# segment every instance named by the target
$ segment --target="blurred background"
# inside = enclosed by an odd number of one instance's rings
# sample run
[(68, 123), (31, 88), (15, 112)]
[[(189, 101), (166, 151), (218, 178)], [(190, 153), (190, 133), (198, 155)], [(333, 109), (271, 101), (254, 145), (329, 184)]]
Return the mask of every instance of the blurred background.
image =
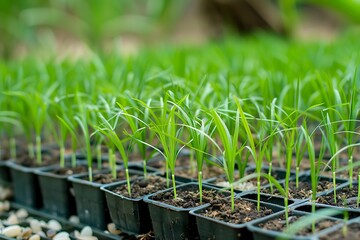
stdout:
[(93, 0), (0, 0), (0, 58), (4, 59), (21, 58), (31, 55), (41, 56), (54, 55), (60, 57), (83, 58), (94, 52), (99, 54), (116, 53), (126, 55), (135, 53), (143, 47), (150, 47), (165, 44), (200, 44), (210, 41), (219, 41), (228, 35), (233, 34), (247, 35), (259, 31), (268, 31), (286, 38), (293, 38), (307, 40), (331, 40), (347, 31), (359, 32), (360, 14), (360, 0), (354, 0), (108, 0), (104, 1)]

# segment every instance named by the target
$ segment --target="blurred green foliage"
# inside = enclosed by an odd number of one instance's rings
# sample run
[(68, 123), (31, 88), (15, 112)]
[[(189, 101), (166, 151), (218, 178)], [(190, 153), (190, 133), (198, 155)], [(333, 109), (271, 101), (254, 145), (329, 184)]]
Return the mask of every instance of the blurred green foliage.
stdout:
[[(23, 46), (28, 50), (43, 46), (46, 51), (50, 50), (59, 34), (64, 34), (85, 43), (97, 52), (103, 51), (105, 43), (110, 41), (123, 34), (133, 34), (145, 41), (157, 41), (173, 30), (176, 23), (180, 20), (185, 9), (198, 1), (183, 0), (59, 0), (0, 0), (0, 58), (7, 58), (12, 57), (18, 48)], [(360, 23), (360, 0), (276, 0), (286, 32), (290, 35), (297, 24), (299, 7), (304, 4), (317, 5), (331, 9), (340, 13), (355, 22)], [(211, 0), (202, 0), (206, 2)]]
[(108, 0), (104, 1), (94, 0), (88, 0), (84, 1), (80, 0), (19, 0), (15, 1), (9, 0), (2, 0), (0, 4), (0, 56), (5, 57), (9, 57), (13, 52), (15, 47), (24, 43), (26, 47), (30, 48), (41, 42), (44, 35), (39, 34), (39, 30), (45, 30), (51, 33), (58, 31), (62, 31), (83, 41), (99, 51), (103, 41), (111, 39), (122, 33), (126, 33), (137, 34), (143, 36), (155, 31), (167, 31), (174, 23), (178, 18), (182, 11), (182, 9), (188, 1), (184, 1), (158, 0), (154, 1), (148, 0)]

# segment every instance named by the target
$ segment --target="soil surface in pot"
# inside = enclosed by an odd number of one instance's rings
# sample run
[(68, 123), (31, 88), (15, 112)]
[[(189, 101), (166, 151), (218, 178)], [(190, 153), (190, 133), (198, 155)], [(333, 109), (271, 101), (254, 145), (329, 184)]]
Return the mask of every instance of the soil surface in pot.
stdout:
[[(300, 181), (299, 180), (299, 185), (297, 188), (295, 182), (291, 181), (290, 183), (289, 181), (289, 199), (305, 199), (311, 197), (312, 193), (312, 189), (311, 184), (310, 182)], [(333, 188), (333, 183), (326, 180), (320, 180), (322, 181), (318, 181), (317, 188), (317, 193), (319, 193)], [(279, 191), (276, 187), (273, 187), (273, 191), (272, 193), (270, 188), (262, 189), (261, 192), (274, 195), (281, 196), (280, 192)]]
[[(151, 175), (146, 178), (147, 179), (141, 178), (136, 178), (131, 184), (131, 197), (128, 193), (128, 191), (127, 184), (122, 185), (112, 190), (115, 193), (131, 198), (137, 198), (150, 194), (154, 193), (158, 191), (167, 189), (166, 179), (162, 177)], [(170, 183), (172, 187), (172, 183), (170, 182)]]
[[(300, 163), (299, 168), (300, 172), (302, 172), (306, 171), (310, 169), (310, 163), (308, 159), (307, 158), (303, 158)], [(273, 160), (272, 165), (274, 167), (275, 167), (279, 168), (284, 169), (286, 168), (285, 161), (279, 162), (281, 161), (275, 160)], [(293, 159), (291, 169), (296, 169), (296, 161), (297, 160)], [(267, 166), (268, 166), (268, 163), (263, 163)]]
[[(160, 170), (161, 171), (165, 171), (166, 169), (166, 161), (163, 159), (159, 160), (151, 160), (147, 162), (147, 166), (149, 166)], [(190, 158), (189, 156), (179, 156), (176, 161), (176, 167), (188, 166), (196, 164), (196, 162), (194, 159), (194, 164), (191, 163)]]
[[(204, 181), (206, 179), (208, 179), (213, 178), (218, 176), (224, 174), (224, 171), (220, 168), (216, 166), (208, 166), (204, 165), (202, 172)], [(187, 177), (185, 178), (194, 179), (198, 180), (198, 175), (197, 168), (195, 167), (193, 168), (185, 168), (177, 170), (176, 171), (176, 176)]]
[(57, 169), (51, 172), (52, 173), (57, 175), (68, 176), (80, 173), (84, 173), (88, 171), (88, 168), (85, 166), (79, 166), (75, 167), (68, 167)]
[[(249, 181), (239, 183), (235, 181), (237, 181), (240, 179), (238, 174), (235, 175), (234, 189), (242, 191), (246, 191), (256, 189), (257, 185), (257, 179), (255, 178), (249, 180)], [(231, 188), (230, 187), (229, 183), (224, 175), (221, 177), (217, 178), (214, 183), (212, 182), (208, 182), (210, 183), (219, 186), (227, 188)], [(261, 177), (260, 182), (261, 187), (268, 184), (269, 183), (267, 179), (266, 178), (262, 178)], [(280, 181), (281, 179), (276, 171), (272, 171), (272, 176)], [(246, 172), (244, 176), (254, 173), (255, 170), (250, 170)], [(267, 174), (267, 170), (263, 169), (262, 172)]]
[(181, 208), (191, 208), (199, 206), (206, 203), (211, 203), (212, 201), (216, 201), (224, 198), (224, 194), (218, 191), (214, 190), (209, 190), (203, 189), (202, 194), (202, 203), (200, 203), (200, 194), (198, 190), (191, 189), (189, 190), (181, 189), (177, 189), (177, 198), (174, 198), (174, 192), (170, 191), (159, 193), (151, 197), (151, 199), (170, 205)]
[[(336, 177), (342, 179), (349, 179), (349, 172), (346, 170), (342, 171), (336, 172)], [(356, 174), (360, 171), (360, 167), (356, 167), (354, 168), (353, 169), (353, 175), (352, 179), (355, 180), (357, 180), (358, 176), (358, 174)], [(330, 171), (323, 171), (325, 172), (321, 172), (321, 175), (329, 177), (332, 177), (332, 172)]]
[(222, 221), (235, 224), (239, 224), (246, 223), (259, 218), (269, 215), (273, 213), (272, 209), (261, 206), (259, 212), (257, 209), (256, 203), (241, 199), (235, 199), (234, 207), (234, 211), (231, 210), (231, 204), (230, 199), (218, 198), (219, 199), (214, 199), (209, 203), (212, 205), (205, 209), (204, 212), (200, 213), (201, 215), (212, 218)]
[[(279, 232), (284, 232), (287, 227), (285, 219), (285, 215), (282, 215), (282, 216), (272, 219), (264, 223), (257, 224), (259, 225), (258, 226), (264, 229), (271, 230)], [(315, 227), (315, 232), (321, 231), (322, 230), (333, 226), (341, 222), (340, 221), (330, 220), (326, 219), (316, 222)], [(311, 224), (308, 227), (304, 228), (297, 233), (297, 235), (301, 235), (304, 236), (313, 234)], [(289, 218), (289, 223), (291, 224), (297, 221), (301, 221), (301, 216), (290, 215)]]
[[(118, 171), (117, 173), (117, 177), (115, 178), (114, 179), (111, 173), (99, 173), (93, 174), (93, 182), (96, 183), (102, 184), (106, 184), (119, 181), (125, 180), (126, 178), (125, 170), (123, 171)], [(130, 179), (133, 179), (137, 177), (138, 175), (130, 173), (129, 172)], [(82, 179), (89, 181), (89, 177), (87, 176), (82, 177)]]
[(336, 231), (331, 232), (324, 236), (320, 237), (320, 240), (336, 240), (340, 239), (345, 240), (349, 240), (360, 239), (360, 223), (353, 223), (346, 226), (347, 227), (340, 228)]
[(20, 165), (26, 167), (34, 168), (35, 167), (49, 166), (50, 165), (59, 163), (60, 160), (59, 155), (54, 151), (49, 151), (51, 150), (42, 152), (42, 161), (41, 165), (37, 164), (36, 161), (36, 156), (34, 157), (33, 158), (29, 156), (27, 152), (18, 156), (15, 162)]
[[(2, 139), (1, 141), (0, 139), (0, 144), (1, 148), (0, 153), (0, 161), (5, 161), (11, 159), (11, 155), (10, 144), (8, 140)], [(28, 153), (28, 149), (26, 143), (26, 141), (21, 139), (17, 139), (16, 142), (16, 156), (26, 155)]]
[(336, 191), (336, 201), (335, 203), (333, 191), (330, 193), (326, 195), (319, 196), (316, 200), (317, 203), (320, 203), (335, 206), (353, 208), (357, 208), (358, 185), (353, 185), (353, 187), (351, 190), (349, 187), (345, 187)]

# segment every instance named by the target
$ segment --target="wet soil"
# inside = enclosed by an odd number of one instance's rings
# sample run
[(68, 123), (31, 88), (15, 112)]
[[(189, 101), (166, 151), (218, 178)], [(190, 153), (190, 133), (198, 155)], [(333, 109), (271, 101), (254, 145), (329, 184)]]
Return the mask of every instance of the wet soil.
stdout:
[[(245, 182), (237, 183), (236, 181), (240, 179), (238, 174), (236, 173), (235, 177), (234, 188), (235, 189), (241, 191), (246, 191), (255, 189), (257, 186), (257, 179), (255, 178), (249, 180)], [(222, 176), (218, 178), (213, 182), (208, 182), (210, 183), (221, 187), (228, 188), (230, 187), (229, 183), (226, 178), (226, 176)], [(260, 178), (260, 184), (262, 188), (264, 186), (270, 183), (269, 182), (266, 178)], [(277, 171), (272, 171), (272, 175), (275, 179), (279, 180), (283, 179)], [(254, 170), (247, 170), (244, 176), (254, 173)], [(267, 174), (267, 170), (263, 169), (262, 172)]]
[(222, 199), (215, 199), (210, 202), (211, 206), (207, 208), (200, 214), (204, 216), (212, 218), (229, 223), (237, 224), (246, 223), (259, 218), (272, 214), (274, 212), (269, 208), (261, 206), (259, 211), (257, 211), (257, 207), (255, 203), (241, 199), (235, 199), (235, 207), (233, 212), (231, 209), (231, 203), (229, 199), (220, 198)]
[[(0, 161), (6, 161), (11, 159), (10, 148), (9, 143), (6, 139), (6, 142), (3, 138), (0, 142), (1, 149), (0, 150)], [(16, 141), (16, 154), (17, 156), (26, 155), (28, 152), (27, 145), (26, 145), (24, 140), (18, 139)]]
[[(349, 179), (349, 171), (347, 170), (343, 170), (345, 171), (340, 171), (336, 172), (336, 177), (342, 179)], [(353, 175), (352, 179), (355, 180), (359, 179), (358, 178), (358, 174), (360, 170), (360, 167), (357, 167), (353, 168)], [(324, 171), (319, 173), (323, 176), (332, 177), (332, 172), (330, 171)]]
[(223, 193), (220, 192), (215, 190), (209, 190), (203, 189), (202, 193), (203, 195), (202, 200), (203, 200), (202, 204), (200, 202), (200, 195), (198, 190), (197, 188), (195, 189), (191, 189), (187, 190), (183, 189), (177, 189), (177, 198), (174, 198), (174, 192), (172, 191), (163, 192), (155, 195), (150, 198), (152, 199), (170, 205), (181, 208), (191, 208), (196, 207), (206, 203), (208, 203), (222, 199), (225, 197)]
[[(312, 189), (311, 184), (310, 182), (300, 181), (299, 180), (299, 185), (297, 188), (295, 182), (291, 181), (290, 183), (289, 181), (289, 199), (305, 199), (311, 197), (312, 193)], [(323, 180), (318, 182), (317, 187), (317, 193), (319, 193), (333, 188), (333, 183), (325, 180)], [(270, 188), (260, 190), (264, 193), (271, 194), (279, 196), (281, 196), (281, 195), (277, 188), (273, 186), (273, 191), (272, 193)]]
[(326, 195), (320, 196), (316, 199), (316, 202), (319, 203), (326, 204), (334, 206), (346, 207), (351, 208), (357, 208), (358, 185), (353, 185), (353, 188), (351, 189), (348, 187), (343, 188), (336, 191), (336, 203), (335, 201), (333, 192), (330, 193)]
[(0, 154), (0, 161), (6, 161), (10, 159), (11, 157), (10, 158), (10, 153), (8, 151), (2, 150)]
[[(118, 171), (117, 173), (117, 177), (115, 178), (114, 179), (111, 173), (99, 173), (93, 174), (93, 182), (95, 183), (106, 184), (119, 181), (125, 180), (126, 178), (125, 170), (123, 171)], [(130, 179), (133, 179), (137, 177), (137, 175), (135, 174), (129, 173)], [(88, 175), (81, 178), (89, 181)]]
[[(206, 166), (204, 165), (202, 172), (203, 176), (203, 180), (213, 178), (218, 176), (224, 174), (224, 173), (223, 169), (222, 169), (217, 166)], [(178, 176), (184, 177), (186, 178), (198, 180), (198, 175), (197, 168), (195, 167), (193, 168), (187, 168), (179, 169), (175, 171), (177, 177)]]
[[(151, 160), (147, 162), (147, 166), (149, 166), (160, 170), (161, 171), (165, 171), (166, 169), (166, 163), (165, 159), (160, 159), (162, 160), (155, 160), (153, 161)], [(180, 167), (193, 165), (190, 160), (189, 156), (179, 156), (177, 160), (176, 161), (176, 167)], [(196, 164), (195, 160), (194, 159), (194, 164)]]
[[(264, 229), (271, 230), (279, 232), (283, 232), (287, 227), (285, 219), (285, 215), (270, 220), (264, 223), (262, 223), (258, 224), (258, 226)], [(321, 231), (322, 230), (333, 226), (339, 223), (340, 223), (340, 221), (330, 220), (325, 220), (327, 219), (316, 222), (315, 227), (315, 232)], [(310, 225), (304, 228), (297, 233), (297, 235), (305, 236), (313, 234), (311, 224)], [(293, 223), (297, 221), (301, 221), (301, 216), (290, 215), (289, 218), (289, 224)]]
[(354, 223), (350, 224), (345, 227), (339, 228), (338, 230), (331, 232), (328, 234), (324, 236), (320, 237), (320, 240), (336, 240), (340, 239), (345, 240), (349, 240), (360, 239), (360, 223)]
[[(128, 193), (128, 191), (127, 184), (122, 185), (112, 190), (114, 192), (120, 195), (125, 196), (131, 198), (137, 198), (150, 194), (154, 193), (158, 191), (167, 189), (166, 179), (162, 177), (150, 175), (146, 179), (142, 178), (136, 178), (131, 184), (131, 197)], [(172, 184), (171, 181), (170, 184)]]
[[(299, 171), (302, 172), (309, 170), (310, 170), (310, 164), (309, 160), (305, 158), (306, 159), (301, 160), (301, 162), (299, 166)], [(272, 164), (273, 168), (274, 167), (285, 169), (285, 162), (273, 161)], [(292, 164), (291, 169), (295, 170), (297, 166), (295, 160), (293, 160)], [(263, 163), (267, 166), (268, 166), (268, 163)]]
[(75, 167), (68, 167), (62, 168), (52, 171), (52, 173), (57, 175), (68, 176), (80, 173), (84, 173), (88, 171), (88, 167), (84, 166), (79, 166)]
[(45, 152), (47, 153), (42, 153), (42, 162), (40, 165), (36, 163), (36, 157), (32, 158), (27, 155), (27, 153), (19, 156), (18, 155), (17, 159), (14, 161), (18, 164), (22, 166), (27, 167), (33, 168), (38, 167), (47, 166), (59, 163), (59, 155), (56, 154), (51, 152)]

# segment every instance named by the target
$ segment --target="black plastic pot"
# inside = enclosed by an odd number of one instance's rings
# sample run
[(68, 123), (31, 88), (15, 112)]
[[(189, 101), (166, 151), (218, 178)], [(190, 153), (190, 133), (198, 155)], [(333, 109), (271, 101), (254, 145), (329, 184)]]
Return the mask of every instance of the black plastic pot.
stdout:
[(359, 235), (360, 223), (359, 219), (354, 219), (344, 223), (347, 228), (348, 235), (347, 236), (343, 236), (344, 224), (339, 224), (319, 234), (319, 239), (322, 240), (326, 240), (330, 238), (335, 239), (341, 239), (339, 238), (346, 240), (353, 239), (351, 240), (359, 239)]
[[(356, 202), (358, 194), (357, 190), (358, 188), (358, 182), (354, 182), (353, 185), (353, 191), (351, 196), (348, 196), (351, 198), (346, 199), (341, 192), (341, 191), (345, 190), (349, 190), (350, 186), (349, 182), (339, 185), (336, 190), (337, 194), (337, 198), (338, 202), (339, 205), (335, 204), (325, 204), (325, 205), (333, 207), (337, 207), (342, 209), (353, 210), (358, 210)], [(333, 192), (334, 191), (327, 191), (329, 192), (324, 192), (324, 193), (317, 196), (317, 201), (321, 203), (321, 201), (319, 198), (326, 196), (331, 196), (332, 199), (334, 197)], [(339, 202), (339, 196), (342, 196), (342, 197)], [(348, 201), (347, 202), (347, 204), (344, 203), (344, 200)], [(340, 204), (341, 202), (342, 204), (342, 205)]]
[[(101, 229), (105, 229), (110, 220), (109, 210), (107, 206), (106, 201), (105, 193), (100, 188), (106, 184), (97, 183), (86, 180), (87, 174), (82, 175), (74, 176), (68, 178), (72, 183), (74, 191), (77, 211), (77, 215), (79, 218), (81, 223), (89, 225)], [(140, 175), (143, 173), (138, 171), (129, 170), (130, 175)], [(105, 171), (101, 173), (108, 173), (108, 171)], [(124, 171), (121, 169), (117, 171)]]
[[(136, 171), (143, 172), (144, 168), (143, 167), (143, 163), (141, 162), (137, 163), (129, 163), (128, 165), (128, 169), (134, 170)], [(159, 170), (150, 166), (147, 166), (146, 168), (147, 174), (158, 174), (160, 173)]]
[(128, 234), (132, 234), (136, 235), (149, 232), (152, 228), (151, 219), (148, 204), (143, 201), (144, 196), (137, 198), (130, 198), (113, 192), (113, 190), (122, 185), (126, 185), (128, 183), (125, 181), (121, 182), (108, 184), (100, 188), (103, 191), (105, 191), (106, 199), (110, 214), (111, 219), (118, 227), (122, 231)]
[(14, 201), (25, 206), (35, 208), (42, 208), (42, 199), (40, 187), (37, 175), (34, 174), (35, 169), (36, 170), (49, 168), (49, 166), (43, 167), (31, 168), (22, 166), (12, 161), (8, 161), (7, 164), (10, 170), (12, 180), (12, 184), (14, 197)]
[[(69, 175), (63, 175), (55, 174), (54, 171), (62, 168), (59, 166), (53, 166), (48, 168), (36, 170), (35, 173), (38, 177), (41, 191), (42, 195), (43, 205), (45, 211), (55, 216), (66, 218), (76, 214), (76, 206), (74, 194), (72, 192), (72, 185), (70, 181), (68, 181)], [(75, 174), (71, 176), (82, 175), (80, 174)]]
[[(282, 169), (273, 167), (272, 170), (272, 174), (276, 174), (278, 176), (277, 178), (280, 183), (284, 182), (285, 174), (286, 176), (286, 171)], [(216, 183), (217, 180), (223, 178), (227, 182), (225, 173), (224, 175), (222, 175), (217, 178), (213, 178), (206, 180), (203, 182), (209, 185), (217, 187), (222, 187)], [(252, 191), (256, 190), (256, 186), (253, 187), (255, 188), (240, 190), (235, 188), (234, 191), (237, 193), (254, 192)], [(254, 173), (255, 169), (255, 167), (250, 165), (250, 166), (246, 168), (245, 172), (245, 176), (251, 173)], [(262, 185), (261, 188), (266, 188), (270, 186), (270, 184), (264, 184), (266, 185)], [(266, 172), (268, 171), (268, 167), (266, 166), (265, 165), (262, 169)], [(291, 177), (292, 179), (295, 175), (292, 171), (291, 173)], [(237, 174), (239, 173), (234, 173)]]
[[(163, 156), (164, 155), (158, 154), (156, 154), (156, 155), (147, 161), (147, 167), (151, 169), (153, 169), (162, 174), (165, 174), (166, 170), (165, 172), (166, 161)], [(190, 150), (189, 150), (185, 148), (181, 150), (178, 156), (178, 159), (176, 163), (176, 168), (180, 167), (181, 169), (184, 165), (183, 163), (182, 165), (181, 159), (179, 162), (179, 158), (189, 158), (190, 154)], [(140, 162), (141, 165), (143, 165), (143, 162)], [(187, 180), (185, 180), (185, 182), (190, 182)]]
[[(249, 240), (253, 239), (252, 234), (248, 231), (247, 227), (250, 222), (241, 224), (235, 224), (229, 223), (212, 218), (201, 215), (202, 212), (207, 211), (207, 208), (211, 205), (208, 205), (201, 208), (191, 211), (190, 214), (196, 217), (196, 220), (199, 233), (200, 239), (244, 239)], [(262, 202), (260, 204), (261, 206), (269, 208), (273, 210), (273, 212), (278, 212), (283, 210), (283, 208), (279, 206)], [(247, 201), (254, 202), (256, 201), (245, 199), (243, 199)]]
[[(260, 201), (276, 205), (284, 207), (284, 198), (279, 196), (275, 196), (270, 194), (260, 193)], [(256, 192), (243, 192), (245, 193), (241, 193), (237, 196), (239, 196), (242, 198), (257, 201), (258, 196)], [(288, 206), (290, 207), (295, 205), (295, 206), (305, 201), (306, 200), (295, 200), (289, 199), (288, 202)]]
[[(189, 211), (199, 208), (205, 205), (192, 208), (181, 208), (166, 204), (152, 199), (153, 196), (159, 193), (154, 194), (146, 196), (143, 200), (148, 203), (150, 214), (155, 235), (155, 239), (174, 239), (172, 240), (181, 239), (197, 239), (199, 235), (198, 232), (195, 217), (189, 214)], [(177, 187), (177, 191), (181, 190), (191, 190), (198, 191), (198, 184), (192, 183), (188, 183)], [(211, 189), (220, 190), (216, 188), (204, 185), (203, 184), (203, 189)], [(172, 191), (172, 189), (167, 189), (169, 190), (159, 191), (164, 192)], [(228, 197), (228, 193), (224, 193), (224, 197)]]
[[(248, 225), (248, 228), (251, 233), (252, 231), (253, 237), (254, 239), (269, 240), (280, 240), (278, 239), (285, 240), (317, 240), (320, 234), (327, 231), (333, 227), (319, 231), (314, 234), (305, 236), (297, 235), (290, 235), (283, 232), (282, 232), (271, 230), (264, 229), (259, 226), (262, 223), (264, 223), (283, 215), (286, 211), (282, 211), (277, 213), (270, 216), (265, 217), (261, 219), (253, 221), (252, 223)], [(309, 215), (308, 213), (297, 211), (291, 211), (288, 216), (302, 216)], [(327, 217), (323, 219), (330, 219), (335, 221), (339, 221), (339, 219), (334, 218), (330, 217)]]
[[(185, 183), (192, 183), (190, 182), (197, 183), (198, 181), (198, 177), (193, 178), (190, 173), (189, 176), (185, 176), (175, 175), (176, 182), (177, 181)], [(203, 183), (207, 183), (210, 182), (215, 181), (217, 177), (213, 177), (207, 178), (203, 176), (203, 180), (202, 178)], [(187, 167), (176, 167), (175, 169), (175, 173), (178, 173), (183, 170), (187, 170), (190, 169), (190, 166), (185, 166)], [(195, 171), (197, 177), (197, 169), (195, 168), (196, 169), (192, 169)], [(214, 186), (216, 187), (215, 184)], [(211, 183), (210, 185), (212, 185)]]
[[(311, 183), (311, 176), (308, 174), (304, 174), (299, 176), (299, 182), (306, 182)], [(340, 188), (346, 185), (347, 185), (347, 181), (343, 179), (336, 179), (336, 183), (340, 183), (338, 184), (340, 185), (335, 188)], [(294, 201), (297, 203), (301, 203), (307, 201), (308, 201), (311, 199), (311, 195), (310, 197), (303, 199), (288, 199)], [(332, 182), (332, 178), (321, 176), (319, 177), (319, 181), (326, 180), (324, 181)], [(320, 192), (317, 193), (317, 196), (325, 194), (333, 191), (333, 188), (327, 190), (326, 191)], [(292, 178), (290, 181), (294, 181), (296, 180)], [(282, 196), (278, 196), (278, 198), (283, 198)], [(267, 185), (266, 188), (269, 188), (269, 185)], [(284, 187), (284, 183), (282, 183), (283, 188)], [(270, 195), (271, 197), (271, 194)]]
[(7, 186), (6, 187), (11, 185), (11, 175), (10, 170), (7, 165), (7, 161), (1, 160), (0, 161), (0, 185), (5, 186)]
[[(336, 215), (332, 216), (333, 218), (344, 219), (344, 212), (347, 212), (349, 220), (358, 219), (360, 220), (360, 209), (351, 209), (339, 207), (331, 206), (323, 204), (320, 204), (316, 203), (315, 206), (315, 211), (317, 211), (321, 209), (330, 208), (334, 209), (339, 210), (340, 213)], [(310, 202), (306, 202), (299, 205), (296, 205), (292, 207), (293, 210), (302, 212), (311, 213), (312, 211), (312, 205)]]

